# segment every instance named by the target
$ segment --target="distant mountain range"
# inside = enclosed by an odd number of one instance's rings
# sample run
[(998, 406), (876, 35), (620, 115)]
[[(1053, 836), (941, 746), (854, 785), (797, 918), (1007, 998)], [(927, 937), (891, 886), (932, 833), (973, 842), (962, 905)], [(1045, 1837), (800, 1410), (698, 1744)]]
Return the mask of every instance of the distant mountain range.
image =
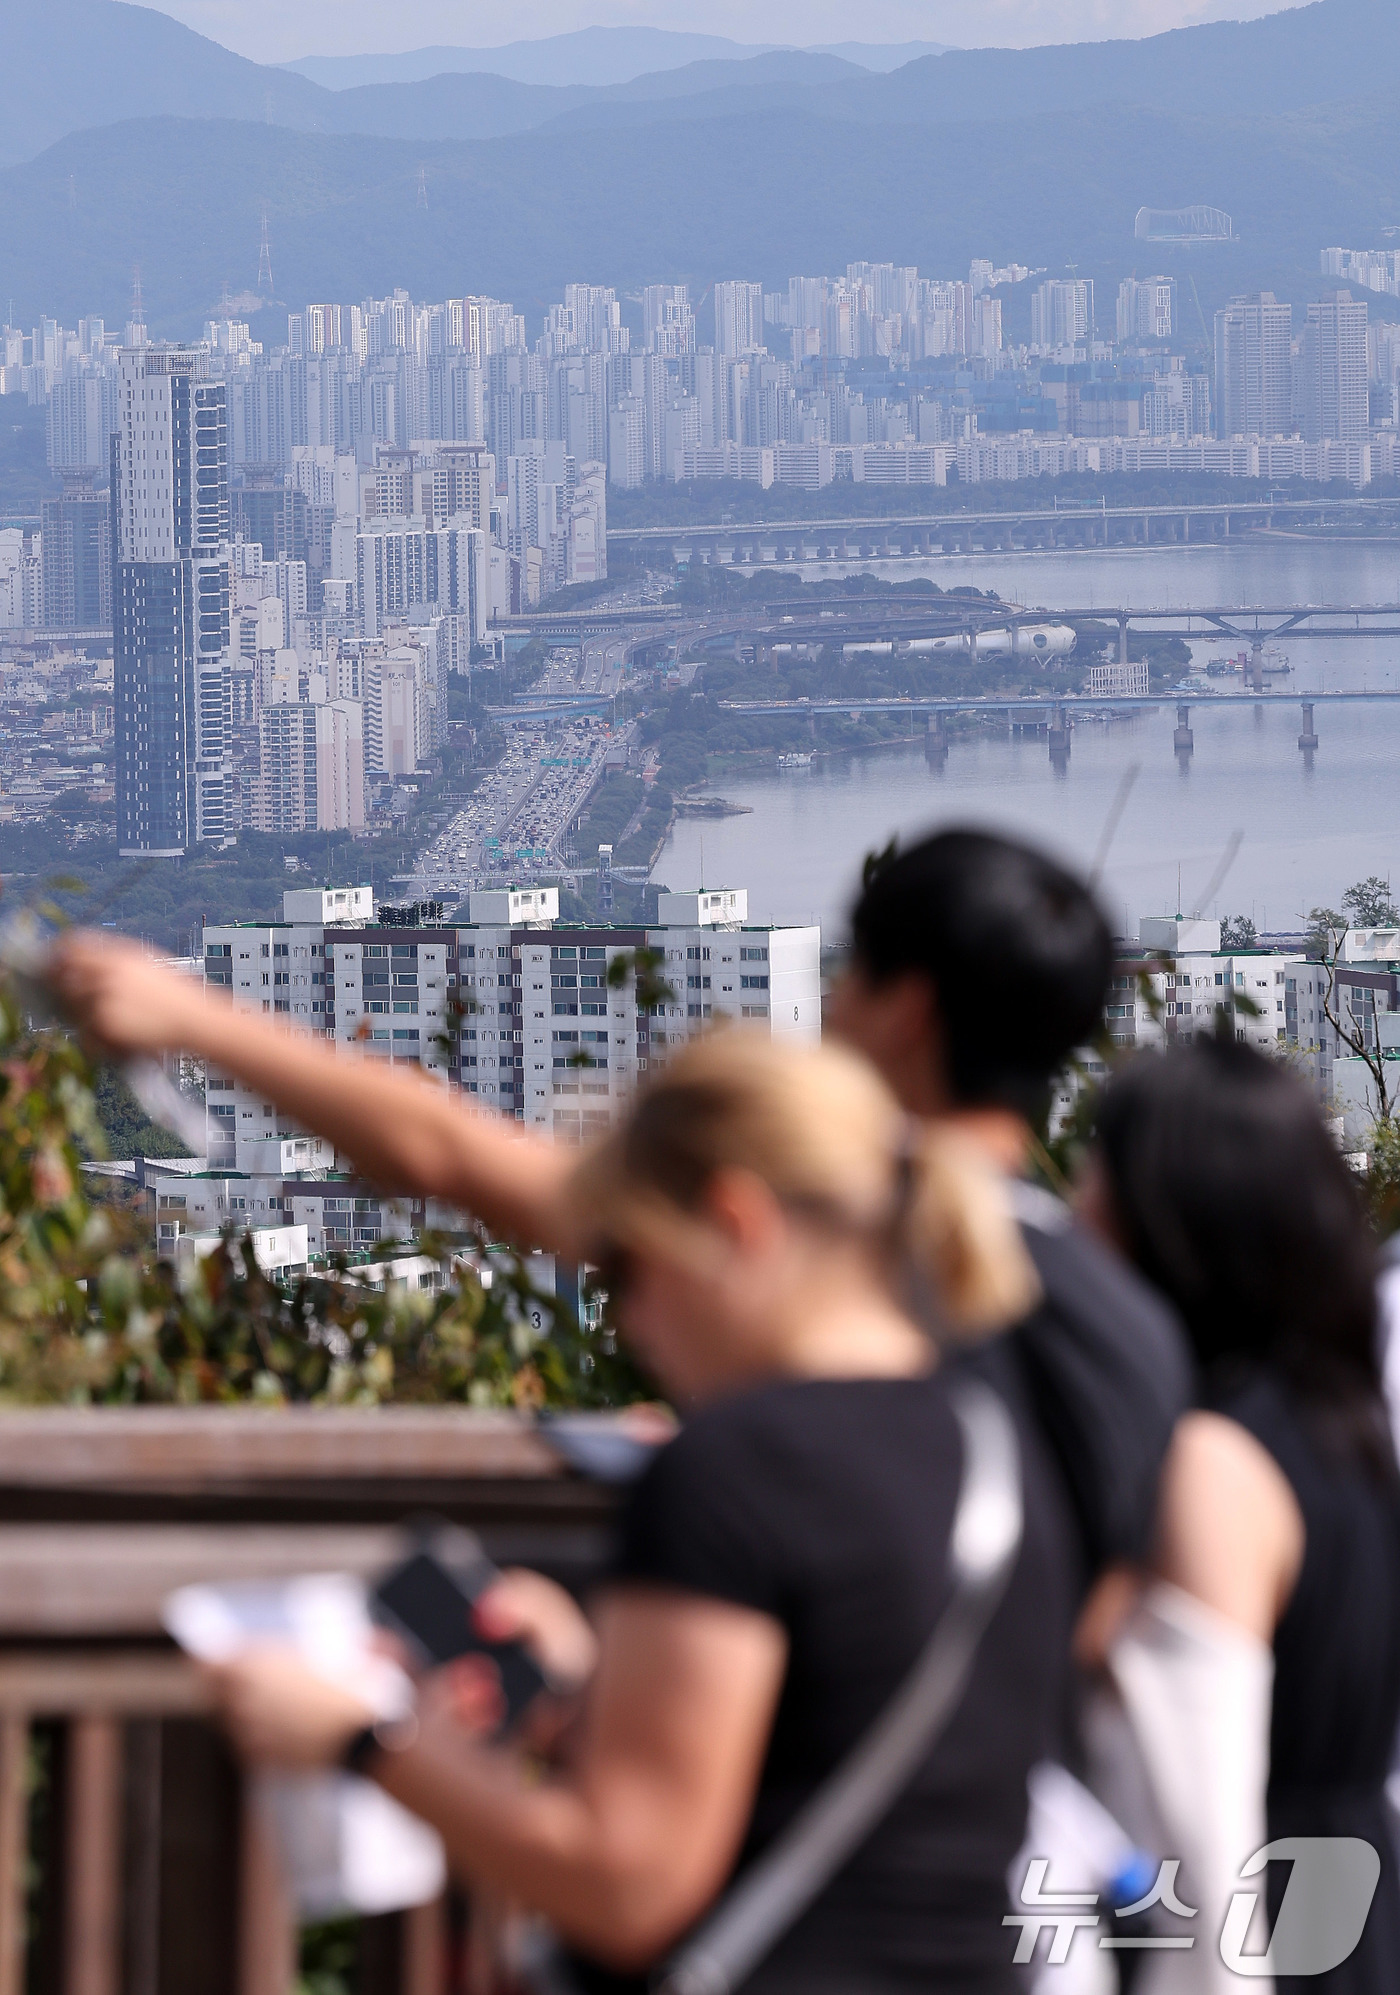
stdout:
[[(739, 61), (789, 46), (775, 43), (743, 44), (724, 37), (637, 26), (595, 27), (487, 48), (437, 46), (404, 53), (308, 57), (279, 66), (338, 91), (366, 84), (415, 82), (446, 73), (484, 72), (526, 83), (553, 85), (626, 83), (644, 75), (700, 61)], [(941, 54), (945, 45), (924, 41), (895, 44), (844, 43), (810, 48), (813, 54), (833, 54), (864, 69), (885, 73), (921, 56)]]
[[(1205, 26), (1141, 41), (1019, 51), (946, 51), (877, 75), (837, 52), (783, 50), (697, 58), (620, 82), (556, 85), (469, 71), (330, 89), (306, 75), (247, 62), (153, 11), (105, 0), (0, 0), (7, 116), (0, 138), (0, 299), (13, 298), (18, 318), (96, 310), (120, 323), (139, 262), (153, 331), (185, 337), (229, 294), (255, 291), (259, 211), (268, 205), (278, 297), (294, 307), (314, 297), (357, 298), (402, 283), (421, 296), (478, 290), (513, 299), (534, 321), (570, 278), (636, 288), (650, 279), (688, 279), (698, 298), (718, 276), (749, 276), (772, 288), (791, 273), (833, 271), (855, 256), (913, 262), (929, 273), (960, 274), (973, 254), (1079, 271), (1110, 284), (1131, 269), (1178, 269), (1186, 314), (1205, 320), (1230, 289), (1268, 284), (1300, 300), (1318, 289), (1317, 250), (1327, 242), (1371, 243), (1399, 223), (1400, 11), (1387, 0), (1326, 0), (1252, 23)], [(1241, 239), (1233, 245), (1176, 253), (1133, 242), (1134, 211), (1202, 202), (1228, 209)], [(258, 336), (281, 340), (283, 320), (263, 312)]]
[[(864, 65), (870, 49), (761, 51), (720, 43), (726, 54), (690, 54), (691, 43), (708, 48), (711, 40), (628, 30), (629, 42), (608, 41), (613, 31), (595, 30), (495, 52), (522, 67), (531, 47), (556, 63), (581, 47), (572, 82), (472, 69), (327, 87), (304, 72), (249, 62), (152, 9), (103, 0), (0, 0), (0, 44), (5, 60), (5, 118), (0, 123), (0, 163), (18, 163), (75, 131), (148, 116), (236, 118), (309, 131), (423, 139), (500, 138), (567, 119), (592, 125), (673, 120), (679, 97), (688, 97), (687, 117), (761, 116), (780, 105), (867, 124), (977, 122), (1091, 110), (1122, 116), (1136, 106), (1227, 116), (1292, 110), (1400, 83), (1400, 10), (1389, 0), (1323, 0), (1249, 23), (1216, 23), (1141, 40), (1015, 50), (955, 50), (919, 56), (882, 75)], [(639, 60), (655, 45), (669, 51), (659, 69), (606, 83), (585, 80), (590, 50), (631, 50)]]

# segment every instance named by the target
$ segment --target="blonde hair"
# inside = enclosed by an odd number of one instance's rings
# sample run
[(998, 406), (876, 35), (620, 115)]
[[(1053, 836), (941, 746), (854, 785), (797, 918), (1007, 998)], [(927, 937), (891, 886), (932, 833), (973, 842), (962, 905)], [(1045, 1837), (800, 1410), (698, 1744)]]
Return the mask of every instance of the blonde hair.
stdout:
[(625, 1124), (581, 1158), (571, 1181), (572, 1203), (586, 1240), (683, 1258), (713, 1249), (700, 1210), (706, 1188), (717, 1172), (737, 1168), (759, 1176), (783, 1204), (889, 1255), (896, 1287), (912, 1274), (929, 1286), (937, 1326), (963, 1338), (1001, 1328), (1026, 1313), (1039, 1289), (1002, 1181), (966, 1138), (906, 1117), (874, 1069), (845, 1049), (788, 1047), (742, 1028), (707, 1035), (677, 1052), (649, 1083)]

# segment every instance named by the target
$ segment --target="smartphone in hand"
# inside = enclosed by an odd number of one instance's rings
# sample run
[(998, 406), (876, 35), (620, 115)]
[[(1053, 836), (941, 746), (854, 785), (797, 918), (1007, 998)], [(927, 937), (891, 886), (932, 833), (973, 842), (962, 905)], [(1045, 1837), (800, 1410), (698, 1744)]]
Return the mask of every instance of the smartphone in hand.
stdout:
[(438, 1667), (468, 1655), (484, 1655), (496, 1665), (506, 1709), (501, 1731), (508, 1732), (547, 1685), (545, 1676), (521, 1641), (490, 1641), (477, 1632), (474, 1605), (499, 1575), (470, 1534), (448, 1531), (423, 1536), (417, 1548), (379, 1581), (370, 1594), (371, 1618), (405, 1642), (422, 1668)]

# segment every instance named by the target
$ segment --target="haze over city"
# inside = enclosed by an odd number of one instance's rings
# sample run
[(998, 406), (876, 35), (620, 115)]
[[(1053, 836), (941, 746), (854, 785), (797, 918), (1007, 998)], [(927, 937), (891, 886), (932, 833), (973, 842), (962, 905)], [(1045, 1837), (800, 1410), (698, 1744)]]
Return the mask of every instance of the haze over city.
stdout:
[[(295, 0), (291, 6), (274, 6), (270, 0), (184, 0), (159, 10), (254, 60), (276, 62), (300, 56), (407, 50), (431, 44), (473, 46), (544, 37), (589, 26), (655, 28), (732, 37), (744, 44), (776, 39), (799, 46), (857, 38), (850, 8), (830, 0), (795, 6), (791, 0), (760, 0), (756, 6), (711, 0), (700, 21), (693, 6), (602, 4), (580, 19), (578, 10), (550, 0), (504, 0), (468, 8), (456, 0), (407, 0), (388, 16), (377, 0)], [(1251, 19), (1276, 10), (1264, 0), (1079, 0), (877, 0), (859, 16), (858, 38), (873, 42), (938, 41), (961, 47), (1023, 47), (1049, 43), (1145, 36), (1211, 21)]]
[(1400, 1966), (1400, 6), (1382, 0), (383, 0), (0, 0), (0, 1995), (1149, 1995), (1235, 1986), (1396, 1995)]

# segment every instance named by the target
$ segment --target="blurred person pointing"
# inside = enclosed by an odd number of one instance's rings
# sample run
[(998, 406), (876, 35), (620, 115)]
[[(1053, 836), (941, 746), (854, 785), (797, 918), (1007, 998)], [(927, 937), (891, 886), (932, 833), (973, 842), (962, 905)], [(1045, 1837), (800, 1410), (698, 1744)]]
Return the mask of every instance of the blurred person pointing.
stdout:
[[(1014, 1185), (1024, 1239), (1039, 1276), (1044, 1299), (1017, 1329), (980, 1359), (1023, 1405), (1050, 1449), (1074, 1512), (1084, 1587), (1106, 1566), (1147, 1556), (1161, 1462), (1189, 1390), (1185, 1347), (1168, 1310), (1132, 1272), (1074, 1224), (1066, 1206), (1021, 1182), (1054, 1078), (1100, 1020), (1112, 969), (1112, 935), (1084, 883), (1028, 846), (980, 831), (954, 830), (934, 836), (876, 867), (853, 911), (853, 967), (828, 1000), (827, 1029), (868, 1056), (909, 1113), (958, 1128)], [(104, 1046), (125, 1053), (182, 1049), (239, 1076), (299, 1122), (325, 1136), (371, 1180), (398, 1193), (442, 1198), (521, 1244), (581, 1257), (583, 1247), (565, 1197), (572, 1153), (399, 1068), (341, 1057), (327, 1042), (245, 1012), (162, 969), (133, 946), (78, 931), (55, 945), (52, 979), (71, 1016)]]

